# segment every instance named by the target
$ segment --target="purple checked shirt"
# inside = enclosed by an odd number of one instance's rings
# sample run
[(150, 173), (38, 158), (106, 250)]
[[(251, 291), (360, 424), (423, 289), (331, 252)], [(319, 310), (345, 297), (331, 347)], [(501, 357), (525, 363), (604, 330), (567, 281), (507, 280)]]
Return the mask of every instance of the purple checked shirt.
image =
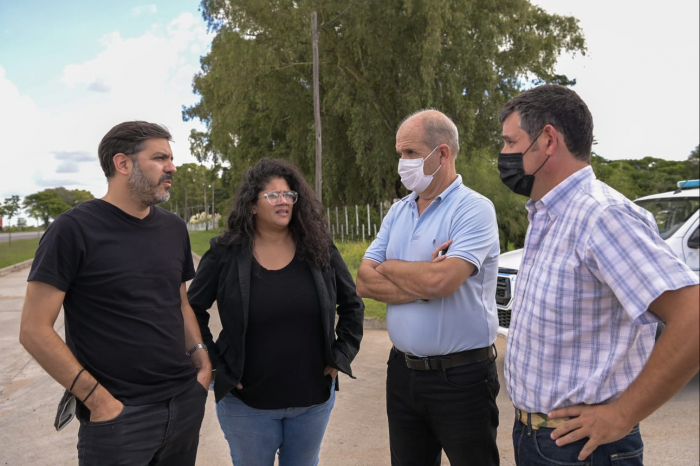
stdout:
[(647, 307), (663, 292), (697, 284), (699, 278), (676, 257), (660, 237), (653, 216), (596, 178), (590, 166), (573, 174), (536, 202), (528, 201), (529, 225), (521, 267), (516, 280), (513, 310), (505, 358), (505, 376), (510, 397), (516, 407), (524, 411), (546, 413), (553, 409), (579, 404), (597, 404), (611, 401), (619, 397), (639, 374), (653, 349), (657, 318)]

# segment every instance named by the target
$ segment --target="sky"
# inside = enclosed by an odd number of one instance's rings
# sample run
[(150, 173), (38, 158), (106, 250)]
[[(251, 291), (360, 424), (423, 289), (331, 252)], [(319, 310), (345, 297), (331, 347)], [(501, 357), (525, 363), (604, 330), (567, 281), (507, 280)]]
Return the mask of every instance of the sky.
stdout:
[[(200, 98), (192, 92), (192, 77), (200, 70), (199, 58), (207, 53), (213, 36), (208, 33), (196, 0), (61, 0), (0, 0), (0, 200), (15, 194), (23, 196), (49, 188), (86, 189), (96, 197), (104, 196), (108, 188), (96, 156), (100, 139), (113, 125), (126, 120), (145, 120), (165, 124), (175, 136), (172, 145), (176, 165), (196, 161), (189, 152), (188, 135), (192, 129), (204, 129), (198, 121), (183, 122), (182, 107), (192, 105)], [(586, 55), (561, 55), (556, 71), (578, 81), (574, 88), (586, 102), (594, 117), (595, 153), (608, 159), (655, 157), (671, 160), (684, 160), (700, 141), (700, 2), (695, 0), (531, 0), (547, 12), (578, 17), (588, 45)]]

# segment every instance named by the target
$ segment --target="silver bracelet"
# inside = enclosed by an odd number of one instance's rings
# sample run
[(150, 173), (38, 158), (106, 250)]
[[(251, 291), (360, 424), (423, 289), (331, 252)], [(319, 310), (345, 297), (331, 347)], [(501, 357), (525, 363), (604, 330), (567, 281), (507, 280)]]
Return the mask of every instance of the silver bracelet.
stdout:
[(207, 347), (202, 343), (198, 343), (192, 348), (188, 351), (186, 352), (186, 356), (191, 357), (192, 354), (196, 351), (200, 349), (203, 349), (208, 352)]

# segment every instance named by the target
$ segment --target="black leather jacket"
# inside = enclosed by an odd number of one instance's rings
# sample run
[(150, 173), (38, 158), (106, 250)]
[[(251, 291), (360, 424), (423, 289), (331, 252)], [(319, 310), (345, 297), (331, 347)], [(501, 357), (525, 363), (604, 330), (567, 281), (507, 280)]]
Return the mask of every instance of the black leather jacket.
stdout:
[[(201, 259), (196, 275), (188, 290), (188, 298), (197, 318), (204, 342), (207, 346), (216, 375), (214, 388), (216, 400), (220, 400), (240, 382), (243, 372), (245, 357), (245, 340), (248, 321), (250, 284), (252, 261), (250, 249), (247, 244), (236, 245), (230, 248), (217, 244), (214, 237), (210, 242), (210, 248)], [(310, 267), (321, 305), (324, 331), (326, 364), (354, 378), (350, 366), (358, 351), (363, 332), (364, 302), (357, 296), (355, 283), (336, 247), (332, 245), (330, 266), (323, 269), (314, 266)], [(216, 299), (223, 330), (215, 343), (208, 325), (210, 308)], [(339, 320), (335, 326), (336, 311)]]

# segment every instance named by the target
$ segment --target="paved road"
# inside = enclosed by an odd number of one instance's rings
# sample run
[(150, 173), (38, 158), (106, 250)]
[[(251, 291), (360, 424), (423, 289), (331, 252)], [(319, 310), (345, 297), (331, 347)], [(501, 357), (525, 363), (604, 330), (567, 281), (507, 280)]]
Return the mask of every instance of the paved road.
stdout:
[[(13, 242), (15, 240), (32, 238), (43, 235), (43, 232), (15, 232), (11, 234)], [(10, 233), (0, 233), (0, 242), (5, 242), (9, 241)]]
[[(0, 465), (65, 466), (77, 464), (76, 446), (78, 423), (73, 422), (61, 432), (56, 432), (52, 426), (56, 405), (63, 389), (47, 375), (19, 344), (17, 338), (28, 268), (0, 277), (0, 360)], [(390, 465), (384, 387), (386, 358), (391, 345), (385, 330), (366, 330), (360, 353), (353, 364), (356, 380), (340, 374), (340, 389), (321, 450), (321, 465), (348, 466), (386, 466)], [(641, 424), (645, 442), (645, 465), (697, 466), (700, 461), (699, 434), (700, 424), (698, 375), (677, 396)], [(210, 391), (201, 437), (197, 466), (231, 465), (226, 444), (216, 420), (213, 395)], [(502, 387), (498, 402), (501, 413), (498, 441), (502, 466), (514, 465), (510, 436), (513, 414), (503, 382), (503, 358), (505, 341), (500, 337), (497, 342), (499, 375)], [(63, 320), (60, 316), (56, 328), (61, 334)]]

